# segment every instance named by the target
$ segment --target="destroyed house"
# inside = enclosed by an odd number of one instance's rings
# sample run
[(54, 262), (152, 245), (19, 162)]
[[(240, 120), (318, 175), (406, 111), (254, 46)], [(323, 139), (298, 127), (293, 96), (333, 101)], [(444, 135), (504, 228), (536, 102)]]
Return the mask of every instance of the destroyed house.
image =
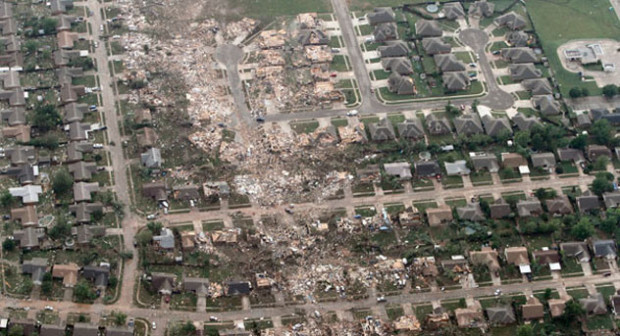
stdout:
[(22, 273), (26, 274), (30, 274), (32, 278), (32, 282), (36, 285), (41, 285), (43, 280), (44, 275), (48, 270), (47, 259), (43, 258), (34, 258), (23, 262), (22, 267)]
[(415, 22), (415, 33), (418, 38), (435, 37), (440, 37), (443, 35), (443, 31), (437, 22), (433, 20), (420, 19)]
[(465, 71), (455, 71), (451, 72), (446, 72), (442, 74), (443, 87), (450, 92), (466, 90), (470, 84), (470, 80), (469, 77)]
[(465, 17), (465, 13), (463, 7), (460, 2), (449, 2), (451, 3), (446, 3), (443, 7), (443, 13), (445, 17), (449, 20), (455, 20), (459, 18)]
[(199, 187), (196, 185), (185, 185), (181, 186), (177, 186), (173, 187), (173, 194), (175, 199), (180, 200), (188, 201), (191, 200), (197, 200), (200, 198)]
[(504, 26), (512, 30), (520, 30), (526, 27), (527, 22), (521, 15), (514, 13), (516, 12), (511, 11), (495, 19), (494, 21), (499, 27)]
[(503, 58), (511, 63), (515, 64), (528, 63), (535, 63), (539, 61), (538, 58), (534, 52), (533, 49), (525, 47), (518, 48), (507, 48), (501, 49), (501, 54)]
[(512, 80), (517, 81), (539, 78), (542, 76), (542, 71), (536, 68), (534, 64), (530, 63), (524, 64), (513, 64), (509, 66), (509, 72), (511, 76)]
[(450, 44), (445, 42), (440, 38), (424, 38), (422, 41), (422, 45), (425, 51), (428, 55), (443, 54), (449, 53), (452, 48)]
[(387, 42), (386, 45), (378, 47), (378, 50), (382, 58), (391, 57), (407, 57), (410, 51), (406, 44), (401, 41), (394, 41), (392, 42)]
[(449, 121), (446, 117), (438, 117), (432, 114), (427, 117), (425, 121), (426, 123), (426, 127), (431, 135), (443, 135), (451, 133), (452, 128)]
[(401, 138), (414, 139), (423, 139), (425, 135), (423, 127), (421, 122), (417, 117), (412, 119), (408, 119), (401, 123), (397, 124), (398, 133)]
[(144, 127), (146, 128), (143, 128), (143, 133), (137, 135), (137, 141), (140, 146), (141, 147), (146, 149), (147, 148), (153, 147), (155, 146), (157, 141), (158, 141), (158, 137), (153, 128), (148, 127)]
[(393, 72), (388, 79), (388, 90), (399, 95), (411, 95), (415, 93), (415, 86), (414, 82), (412, 78), (408, 76), (403, 76), (395, 72)]
[(484, 316), (480, 308), (480, 304), (478, 303), (477, 307), (459, 308), (455, 309), (454, 312), (458, 327), (463, 328), (473, 328), (485, 325), (484, 324)]
[(247, 295), (251, 292), (252, 288), (251, 282), (247, 281), (232, 281), (227, 283), (226, 284), (226, 294), (229, 296), (243, 295)]
[(301, 45), (305, 46), (310, 45), (325, 45), (329, 44), (330, 40), (329, 36), (326, 35), (322, 30), (316, 29), (307, 29), (300, 31), (298, 37), (298, 41)]
[(484, 132), (479, 116), (476, 114), (465, 114), (458, 117), (454, 118), (453, 122), (458, 135), (467, 135), (480, 134)]
[(395, 22), (395, 14), (391, 7), (381, 7), (379, 8), (374, 8), (373, 12), (367, 14), (367, 18), (370, 25), (376, 25), (384, 23)]
[(108, 286), (109, 276), (110, 276), (110, 272), (109, 268), (105, 267), (97, 266), (84, 266), (82, 269), (82, 276), (86, 279), (93, 282), (96, 287), (100, 287), (104, 288)]
[(383, 23), (378, 25), (374, 29), (373, 34), (375, 42), (379, 43), (387, 41), (396, 40), (398, 39), (398, 33), (396, 24), (392, 23)]
[(384, 164), (385, 173), (389, 176), (395, 176), (401, 179), (409, 179), (412, 177), (410, 164), (407, 162), (396, 162), (394, 163), (388, 163)]
[(169, 273), (153, 272), (151, 275), (151, 285), (153, 290), (162, 295), (171, 295), (176, 286), (176, 275)]
[(433, 56), (433, 58), (438, 69), (442, 72), (465, 71), (466, 67), (464, 63), (457, 59), (454, 54), (438, 54)]
[(379, 122), (370, 124), (369, 126), (369, 130), (372, 140), (376, 141), (380, 141), (391, 140), (395, 139), (395, 134), (393, 126), (391, 122), (386, 118), (382, 118)]
[(480, 1), (476, 1), (469, 6), (469, 10), (468, 11), (470, 15), (472, 15), (480, 17), (489, 17), (494, 14), (494, 9), (495, 5), (493, 2), (489, 2), (485, 0), (478, 0)]
[(456, 210), (458, 215), (461, 220), (474, 221), (482, 221), (486, 219), (482, 211), (479, 203), (470, 203), (465, 206), (461, 207), (457, 207)]

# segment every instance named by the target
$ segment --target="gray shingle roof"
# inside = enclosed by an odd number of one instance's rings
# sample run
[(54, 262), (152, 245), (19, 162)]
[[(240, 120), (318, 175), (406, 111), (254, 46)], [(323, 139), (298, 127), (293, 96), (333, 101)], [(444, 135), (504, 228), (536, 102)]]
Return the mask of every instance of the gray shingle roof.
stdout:
[(411, 61), (405, 57), (395, 57), (393, 58), (383, 58), (381, 62), (383, 67), (387, 71), (389, 71), (397, 73), (401, 75), (408, 75), (413, 73), (413, 69)]
[(579, 301), (582, 306), (587, 314), (601, 315), (607, 313), (607, 309), (605, 301), (601, 293), (597, 293), (588, 296), (587, 298), (580, 299)]
[(422, 39), (422, 45), (426, 53), (429, 55), (441, 54), (450, 52), (452, 48), (450, 44), (445, 42), (439, 37), (433, 38), (426, 38)]
[(452, 91), (458, 91), (467, 89), (470, 83), (469, 77), (465, 71), (457, 71), (453, 72), (447, 72), (443, 73), (442, 77), (443, 85), (447, 90)]
[(491, 2), (484, 1), (480, 0), (482, 1), (477, 1), (471, 4), (469, 8), (469, 13), (473, 15), (482, 16), (488, 17), (492, 15), (494, 11), (495, 4)]
[(407, 76), (403, 76), (399, 74), (394, 72), (389, 76), (388, 81), (388, 87), (389, 91), (401, 95), (407, 95), (414, 94), (415, 90), (415, 85), (412, 78)]
[(555, 156), (553, 153), (549, 152), (543, 152), (545, 153), (540, 153), (532, 154), (531, 157), (532, 165), (535, 167), (546, 167), (544, 168), (554, 167), (556, 163)]
[(454, 54), (439, 54), (433, 56), (436, 65), (438, 69), (439, 69), (443, 72), (460, 71), (465, 71), (466, 67), (464, 63), (458, 60)]
[(525, 47), (518, 47), (514, 48), (505, 48), (501, 50), (501, 54), (503, 58), (511, 62), (516, 64), (523, 63), (534, 63), (538, 61), (538, 58), (534, 52), (533, 49)]
[(396, 24), (392, 23), (383, 23), (376, 26), (373, 32), (374, 37), (376, 42), (382, 42), (387, 41), (394, 40), (398, 39), (398, 33)]
[(434, 177), (441, 174), (441, 169), (437, 161), (433, 160), (431, 161), (418, 161), (414, 163), (416, 177)]
[(158, 148), (153, 147), (151, 148), (150, 148), (145, 152), (141, 154), (141, 164), (148, 168), (160, 168), (162, 163), (162, 159), (160, 149)]
[(531, 116), (533, 117), (528, 117), (521, 113), (517, 113), (512, 119), (516, 126), (519, 130), (529, 130), (535, 125), (539, 125), (541, 124), (538, 118)]
[(480, 204), (476, 202), (477, 203), (470, 203), (465, 206), (456, 208), (457, 213), (460, 219), (464, 220), (473, 221), (481, 221), (485, 219), (485, 217), (481, 209)]
[(376, 141), (380, 141), (391, 140), (395, 139), (395, 134), (393, 126), (387, 118), (382, 118), (379, 122), (370, 124), (369, 126), (369, 130), (372, 140)]
[(543, 78), (538, 78), (536, 79), (530, 79), (522, 81), (521, 84), (526, 90), (530, 91), (532, 95), (543, 95), (552, 94), (553, 92), (552, 88), (548, 80)]
[(509, 66), (509, 71), (512, 79), (516, 81), (520, 81), (522, 80), (538, 78), (542, 76), (542, 72), (536, 68), (534, 64), (530, 63), (524, 64), (513, 64)]
[(482, 120), (486, 134), (490, 136), (495, 136), (499, 135), (503, 131), (507, 131), (512, 135), (512, 129), (509, 120), (505, 117), (494, 118), (489, 115), (485, 115)]
[(528, 200), (521, 200), (517, 202), (516, 206), (519, 217), (524, 217), (537, 216), (543, 213), (542, 205), (539, 200), (535, 199), (530, 199)]
[(539, 110), (545, 115), (555, 115), (559, 114), (561, 110), (559, 102), (554, 99), (552, 95), (544, 95), (542, 96), (536, 96), (532, 99), (533, 101), (533, 106)]
[(465, 114), (458, 117), (454, 118), (453, 122), (458, 135), (467, 135), (480, 134), (484, 132), (480, 118), (477, 114)]
[(585, 161), (584, 154), (583, 156), (583, 151), (579, 149), (569, 148), (558, 148), (557, 151), (558, 157), (560, 161), (573, 161), (577, 163)]
[(393, 176), (397, 176), (404, 179), (406, 178), (410, 178), (412, 177), (411, 172), (411, 167), (409, 163), (407, 162), (396, 162), (394, 163), (388, 163), (384, 164), (384, 169), (387, 175)]
[(496, 172), (499, 170), (499, 166), (498, 161), (496, 156), (492, 154), (488, 154), (484, 155), (478, 155), (471, 157), (471, 160), (475, 170), (478, 171), (485, 169), (491, 172)]
[(450, 20), (455, 20), (461, 17), (465, 17), (465, 12), (460, 2), (452, 2), (444, 5), (442, 10), (446, 18)]
[(424, 132), (423, 127), (421, 121), (417, 118), (409, 119), (397, 125), (399, 136), (403, 138), (417, 139), (424, 138)]
[(458, 160), (454, 162), (444, 162), (444, 165), (448, 176), (461, 175), (468, 175), (472, 172), (471, 171), (467, 166), (467, 162), (464, 160)]
[(527, 46), (529, 38), (528, 34), (522, 31), (511, 31), (507, 33), (505, 38), (509, 45), (510, 45), (514, 47), (523, 47)]
[(605, 205), (607, 209), (612, 208), (616, 208), (620, 206), (620, 192), (616, 191), (614, 192), (607, 192), (603, 194), (603, 198)]
[(402, 41), (389, 41), (386, 45), (378, 47), (378, 50), (382, 58), (383, 57), (399, 57), (408, 56), (410, 51), (407, 45)]
[(374, 25), (390, 22), (395, 22), (395, 15), (393, 10), (389, 7), (381, 7), (379, 8), (374, 8), (373, 12), (367, 14), (367, 17), (369, 24)]
[(436, 117), (433, 113), (425, 119), (426, 126), (430, 134), (435, 135), (440, 135), (447, 134), (451, 133), (451, 127), (450, 123), (446, 117)]
[(443, 35), (443, 31), (437, 22), (430, 20), (421, 19), (415, 22), (415, 28), (416, 36), (421, 38), (424, 37), (439, 37)]
[(512, 30), (518, 30), (522, 29), (526, 26), (527, 22), (522, 16), (511, 11), (511, 12), (505, 14), (495, 19), (495, 23), (499, 26), (505, 26)]
[(500, 306), (496, 307), (492, 307), (485, 309), (489, 319), (490, 324), (511, 324), (517, 322), (512, 307), (508, 306)]

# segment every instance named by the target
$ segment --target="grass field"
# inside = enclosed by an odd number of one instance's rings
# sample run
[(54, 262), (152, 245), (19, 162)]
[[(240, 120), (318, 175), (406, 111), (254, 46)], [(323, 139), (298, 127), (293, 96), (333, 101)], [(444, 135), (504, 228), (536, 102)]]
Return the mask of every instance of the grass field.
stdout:
[(593, 82), (587, 83), (582, 83), (576, 74), (564, 70), (557, 54), (557, 48), (568, 41), (576, 39), (600, 38), (617, 39), (620, 35), (620, 22), (616, 16), (615, 12), (609, 10), (610, 6), (610, 0), (593, 0), (589, 1), (577, 0), (528, 0), (526, 5), (532, 19), (534, 27), (542, 42), (542, 46), (560, 84), (563, 95), (567, 95), (569, 90), (573, 87), (586, 87), (592, 95), (598, 95), (601, 91)]
[(320, 13), (331, 12), (332, 10), (329, 0), (310, 0), (302, 1), (280, 0), (228, 0), (228, 6), (239, 10), (241, 15), (263, 20), (265, 24), (274, 20), (277, 16), (288, 15), (294, 15), (306, 12), (316, 12)]

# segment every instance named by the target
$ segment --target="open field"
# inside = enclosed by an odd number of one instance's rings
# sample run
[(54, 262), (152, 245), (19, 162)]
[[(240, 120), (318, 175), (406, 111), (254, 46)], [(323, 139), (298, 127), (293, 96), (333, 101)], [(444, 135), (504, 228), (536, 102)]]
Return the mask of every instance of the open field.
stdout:
[(331, 11), (330, 0), (310, 0), (302, 1), (280, 0), (229, 0), (228, 5), (232, 8), (239, 9), (241, 15), (263, 20), (265, 24), (271, 21), (278, 16), (287, 15), (294, 15), (306, 12), (315, 12), (322, 13)]
[(594, 0), (590, 1), (574, 0), (529, 0), (526, 5), (536, 31), (542, 41), (543, 48), (555, 73), (556, 79), (560, 82), (562, 94), (566, 96), (572, 87), (578, 87), (587, 88), (592, 95), (600, 94), (600, 90), (593, 82), (582, 83), (576, 74), (564, 70), (556, 51), (559, 46), (570, 40), (592, 38), (600, 38), (617, 39), (620, 35), (620, 23), (614, 11), (609, 11), (610, 5), (609, 0)]

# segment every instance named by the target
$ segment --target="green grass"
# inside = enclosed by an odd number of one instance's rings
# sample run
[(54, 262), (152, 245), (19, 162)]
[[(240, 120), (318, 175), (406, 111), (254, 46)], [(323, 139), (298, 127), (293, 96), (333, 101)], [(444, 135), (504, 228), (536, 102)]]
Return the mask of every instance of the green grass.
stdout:
[(295, 132), (299, 134), (304, 133), (311, 133), (318, 128), (319, 124), (317, 121), (311, 121), (307, 122), (291, 123), (291, 127)]
[(341, 118), (335, 118), (331, 120), (331, 124), (336, 128), (346, 126), (348, 125), (348, 123), (347, 119)]
[(588, 317), (586, 322), (588, 330), (599, 330), (601, 329), (610, 330), (614, 328), (614, 323), (610, 317), (609, 315), (605, 314), (606, 315), (590, 316)]
[(349, 70), (346, 63), (345, 62), (345, 57), (347, 56), (341, 55), (337, 55), (335, 56), (334, 56), (331, 64), (330, 67), (332, 70), (337, 71), (344, 72)]
[(245, 16), (262, 20), (265, 24), (275, 19), (276, 17), (286, 15), (294, 15), (307, 12), (331, 12), (330, 2), (327, 0), (313, 0), (301, 1), (279, 0), (263, 0), (259, 1), (253, 0), (230, 0), (226, 2), (228, 8), (235, 9), (239, 16)]
[(562, 66), (556, 51), (559, 46), (570, 40), (579, 39), (617, 39), (620, 34), (620, 23), (614, 11), (609, 10), (610, 4), (609, 0), (593, 0), (589, 1), (575, 0), (552, 1), (542, 0), (528, 0), (526, 5), (536, 31), (541, 40), (543, 48), (557, 79), (561, 86), (561, 91), (565, 96), (572, 87), (586, 87), (592, 95), (600, 94), (600, 90), (593, 82), (582, 83), (577, 74), (566, 71)]
[(432, 313), (433, 309), (431, 305), (425, 305), (423, 306), (419, 306), (415, 307), (415, 314), (419, 321), (424, 321), (427, 315), (431, 313)]
[(391, 73), (383, 70), (375, 70), (374, 72), (373, 70), (373, 75), (376, 80), (381, 80), (388, 79)]
[(569, 295), (574, 298), (573, 299), (577, 300), (588, 297), (588, 292), (586, 289), (582, 288), (577, 288), (579, 289), (575, 289), (567, 290), (568, 295)]
[(457, 59), (461, 61), (467, 65), (470, 63), (474, 62), (473, 61), (471, 54), (468, 52), (456, 52), (454, 53)]
[(404, 311), (402, 307), (398, 306), (394, 306), (386, 308), (386, 312), (390, 320), (395, 320), (400, 317), (404, 315)]

